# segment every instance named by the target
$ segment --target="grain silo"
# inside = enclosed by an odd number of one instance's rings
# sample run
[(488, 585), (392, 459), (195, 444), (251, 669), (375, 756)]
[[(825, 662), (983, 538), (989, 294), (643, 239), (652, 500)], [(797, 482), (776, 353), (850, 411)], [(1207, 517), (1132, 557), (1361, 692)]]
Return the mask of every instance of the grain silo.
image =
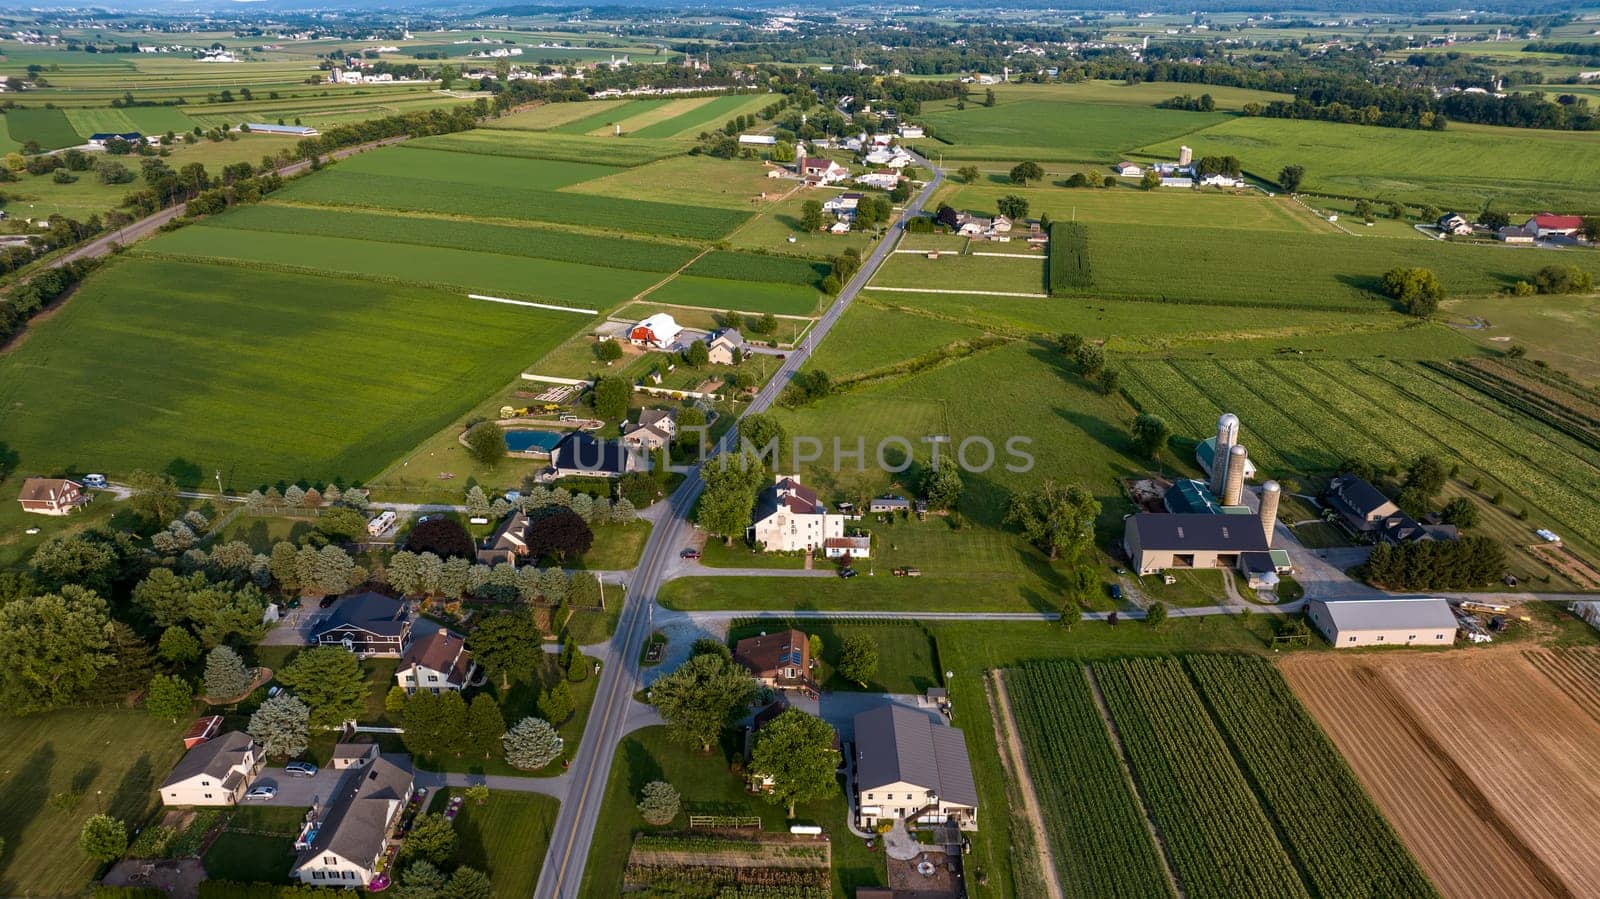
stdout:
[(1222, 501), (1223, 506), (1238, 506), (1241, 502), (1247, 453), (1246, 447), (1235, 443), (1229, 450), (1225, 465), (1226, 470)]
[(1259, 516), (1269, 548), (1272, 543), (1281, 495), (1281, 489), (1278, 482), (1269, 480), (1263, 484), (1261, 490)]
[(1211, 487), (1213, 494), (1220, 496), (1223, 492), (1230, 448), (1237, 443), (1240, 427), (1239, 419), (1233, 413), (1224, 413), (1219, 417), (1215, 444), (1211, 459)]
[(1189, 166), (1192, 161), (1192, 149), (1187, 146), (1180, 146), (1179, 163), (1180, 166)]

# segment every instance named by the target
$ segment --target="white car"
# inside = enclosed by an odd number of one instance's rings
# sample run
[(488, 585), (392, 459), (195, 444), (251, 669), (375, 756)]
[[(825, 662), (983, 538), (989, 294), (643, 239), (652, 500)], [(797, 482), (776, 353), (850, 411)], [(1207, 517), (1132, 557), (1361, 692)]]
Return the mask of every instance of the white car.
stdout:
[(86, 474), (83, 479), (83, 483), (84, 487), (94, 489), (103, 489), (107, 487), (107, 479), (105, 475), (101, 474)]
[(244, 797), (246, 801), (254, 800), (265, 801), (275, 798), (277, 791), (275, 787), (263, 785), (251, 788)]

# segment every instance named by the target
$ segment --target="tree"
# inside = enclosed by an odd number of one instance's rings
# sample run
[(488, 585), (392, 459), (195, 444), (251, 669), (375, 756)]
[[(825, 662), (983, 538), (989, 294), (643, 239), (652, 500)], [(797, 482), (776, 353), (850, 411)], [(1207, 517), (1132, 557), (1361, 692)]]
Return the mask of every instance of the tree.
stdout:
[(1442, 517), (1445, 522), (1463, 529), (1475, 527), (1478, 523), (1480, 513), (1477, 505), (1465, 497), (1456, 497), (1447, 503), (1442, 510)]
[(363, 712), (367, 690), (366, 679), (359, 662), (354, 654), (338, 646), (320, 646), (304, 650), (283, 670), (277, 673), (277, 679), (303, 700), (311, 709), (311, 724), (319, 728), (337, 727), (346, 721), (359, 718)]
[(165, 628), (158, 643), (158, 655), (165, 661), (173, 665), (182, 666), (196, 661), (200, 656), (201, 648), (199, 643), (185, 628), (176, 625)]
[(1144, 190), (1151, 190), (1159, 187), (1162, 182), (1162, 178), (1159, 172), (1152, 169), (1143, 172), (1140, 181), (1140, 187)]
[(468, 707), (466, 717), (466, 749), (476, 757), (487, 758), (494, 753), (506, 731), (504, 719), (498, 704), (486, 693), (478, 693)]
[(122, 857), (127, 851), (128, 839), (125, 825), (122, 821), (105, 814), (96, 814), (86, 820), (80, 833), (79, 842), (80, 848), (91, 858), (100, 862), (108, 862)]
[(537, 709), (541, 717), (558, 726), (566, 722), (574, 712), (574, 702), (568, 680), (564, 678), (559, 680), (552, 686), (540, 692), (537, 703)]
[(409, 697), (404, 718), (405, 744), (414, 754), (435, 757), (450, 753), (459, 754), (465, 746), (468, 712), (466, 704), (458, 692), (448, 691), (438, 694), (420, 691)]
[(1497, 231), (1509, 225), (1509, 216), (1503, 212), (1492, 210), (1487, 210), (1478, 217), (1478, 223), (1487, 229)]
[(737, 424), (741, 451), (758, 457), (771, 456), (774, 466), (781, 466), (782, 450), (787, 441), (787, 435), (780, 421), (770, 413), (752, 413), (743, 417)]
[(1540, 269), (1535, 275), (1532, 283), (1539, 294), (1560, 295), (1564, 294), (1587, 293), (1592, 289), (1593, 279), (1590, 273), (1573, 265), (1549, 265)]
[(984, 107), (993, 107), (996, 103), (996, 97), (992, 88), (988, 88), (985, 93), (985, 97), (983, 103)]
[(1170, 428), (1162, 418), (1150, 413), (1139, 413), (1132, 424), (1133, 443), (1136, 449), (1142, 456), (1153, 459), (1159, 458), (1160, 450), (1166, 446), (1171, 434)]
[(922, 494), (929, 507), (936, 510), (950, 510), (956, 507), (964, 490), (964, 486), (958, 466), (950, 464), (943, 464), (935, 468), (930, 468), (924, 475), (922, 483)]
[(1009, 179), (1013, 184), (1024, 185), (1031, 181), (1038, 181), (1044, 177), (1043, 169), (1037, 162), (1029, 161), (1024, 161), (1013, 167), (1009, 173)]
[(708, 346), (704, 340), (694, 340), (685, 352), (685, 360), (692, 368), (701, 369), (710, 363)]
[(953, 231), (959, 227), (958, 212), (950, 205), (941, 203), (934, 216), (935, 223)]
[(387, 713), (397, 716), (402, 715), (407, 705), (409, 695), (403, 686), (396, 684), (390, 688), (385, 697), (384, 708)]
[(1070, 631), (1073, 626), (1081, 621), (1083, 612), (1081, 607), (1077, 601), (1069, 598), (1062, 603), (1059, 612), (1059, 624), (1065, 629)]
[(145, 701), (146, 711), (156, 718), (165, 719), (174, 723), (187, 716), (190, 710), (193, 698), (192, 688), (187, 681), (175, 676), (157, 674), (151, 679)]
[(465, 435), (469, 455), (482, 465), (493, 467), (506, 458), (508, 451), (505, 441), (504, 433), (496, 423), (489, 421), (482, 421), (472, 426)]
[(304, 752), (309, 744), (310, 710), (304, 701), (289, 693), (281, 693), (264, 701), (250, 717), (246, 733), (263, 746), (264, 753), (270, 756), (285, 758), (296, 756)]
[(795, 708), (790, 708), (762, 726), (756, 733), (750, 768), (771, 781), (772, 789), (769, 795), (774, 802), (788, 806), (788, 817), (794, 817), (796, 804), (825, 798), (838, 789), (836, 777), (840, 754), (833, 747), (835, 730), (821, 719)]
[(1426, 318), (1435, 312), (1444, 296), (1444, 291), (1436, 276), (1431, 270), (1420, 268), (1395, 268), (1385, 273), (1380, 282), (1382, 292), (1398, 302), (1403, 311), (1420, 318)]
[(1014, 220), (1025, 218), (1029, 210), (1029, 203), (1026, 198), (1015, 195), (1005, 195), (997, 200), (997, 209), (999, 214)]
[(863, 634), (850, 634), (844, 639), (837, 670), (840, 675), (862, 687), (866, 687), (868, 683), (875, 679), (878, 671), (879, 657), (878, 646), (874, 640)]
[(1303, 180), (1305, 173), (1304, 166), (1296, 164), (1285, 165), (1280, 171), (1277, 180), (1282, 189), (1291, 193), (1297, 191)]
[(502, 741), (507, 763), (521, 770), (538, 770), (548, 765), (561, 755), (564, 747), (564, 741), (547, 721), (532, 717), (527, 717), (518, 722), (504, 736)]
[(536, 559), (552, 559), (562, 563), (579, 558), (589, 551), (593, 543), (593, 531), (580, 515), (570, 509), (553, 506), (536, 511), (530, 518), (525, 533), (530, 557)]
[(412, 825), (407, 831), (398, 856), (398, 863), (407, 863), (423, 860), (437, 866), (448, 865), (453, 861), (456, 849), (457, 837), (452, 820), (439, 813), (417, 815)]
[(471, 560), (477, 557), (472, 538), (463, 525), (454, 519), (441, 515), (436, 515), (416, 525), (407, 535), (405, 548), (414, 553), (431, 553), (442, 559), (458, 558)]
[(401, 899), (439, 899), (446, 882), (446, 876), (432, 862), (425, 860), (418, 860), (410, 863), (405, 869), (399, 880), (397, 895)]
[(1073, 353), (1073, 359), (1079, 370), (1086, 377), (1093, 377), (1105, 365), (1105, 354), (1103, 349), (1095, 344), (1084, 343)]
[(1062, 557), (1073, 562), (1093, 541), (1094, 523), (1101, 510), (1101, 505), (1088, 490), (1074, 483), (1062, 488), (1051, 479), (1035, 490), (1013, 495), (1005, 521), (1019, 526), (1028, 540), (1045, 552), (1052, 561)]
[(801, 216), (799, 225), (800, 230), (810, 232), (820, 230), (823, 226), (823, 210), (821, 202), (813, 199), (808, 199), (802, 204)]
[(600, 377), (596, 381), (593, 391), (593, 405), (597, 417), (604, 421), (615, 421), (620, 422), (626, 418), (632, 390), (630, 385), (625, 379), (618, 377)]
[(720, 464), (726, 456), (719, 456), (716, 461), (702, 467), (702, 475), (705, 485), (698, 508), (697, 520), (701, 527), (714, 534), (723, 536), (725, 543), (732, 545), (733, 536), (743, 534), (749, 524), (757, 493), (757, 480), (762, 470), (756, 465), (742, 465), (743, 457), (727, 464)]
[(669, 736), (680, 742), (698, 745), (703, 752), (708, 752), (731, 722), (746, 712), (756, 696), (756, 683), (744, 668), (718, 655), (701, 655), (690, 659), (652, 684), (650, 692), (651, 700), (667, 724)]
[(1055, 339), (1056, 346), (1061, 353), (1070, 358), (1075, 356), (1077, 352), (1085, 343), (1085, 339), (1077, 333), (1066, 332), (1058, 335)]
[(479, 806), (485, 805), (490, 797), (490, 791), (486, 783), (477, 783), (466, 788), (464, 792), (464, 797)]
[(240, 696), (248, 690), (254, 681), (238, 653), (228, 646), (217, 646), (207, 656), (204, 680), (207, 697), (218, 700), (225, 700)]
[(594, 347), (595, 356), (601, 361), (610, 362), (622, 359), (625, 353), (619, 340), (607, 339), (596, 343)]
[(487, 673), (500, 679), (503, 690), (509, 689), (512, 676), (521, 677), (532, 670), (540, 652), (540, 638), (531, 616), (525, 613), (501, 613), (489, 617), (467, 636), (467, 647)]
[(173, 519), (182, 503), (173, 477), (163, 474), (152, 473), (139, 469), (127, 477), (127, 486), (131, 493), (129, 501), (132, 508), (150, 522), (159, 523)]
[(664, 826), (671, 823), (677, 816), (680, 810), (681, 800), (679, 792), (667, 782), (656, 780), (646, 784), (641, 792), (641, 797), (637, 807), (640, 814), (646, 823), (655, 826)]
[(16, 599), (0, 607), (0, 707), (13, 714), (26, 714), (64, 705), (95, 681), (99, 673), (116, 662), (110, 650), (112, 631), (107, 604), (95, 592), (67, 585), (59, 593)]
[(1095, 379), (1102, 394), (1109, 396), (1117, 391), (1120, 384), (1120, 370), (1107, 364), (1099, 370)]
[(963, 182), (969, 184), (975, 183), (980, 178), (980, 170), (974, 165), (970, 165), (961, 166), (957, 171), (956, 177)]
[(792, 142), (779, 140), (775, 143), (770, 153), (770, 157), (773, 162), (786, 163), (793, 162), (795, 158), (796, 150), (795, 146)]
[(1146, 610), (1146, 621), (1152, 629), (1158, 629), (1166, 619), (1167, 615), (1167, 607), (1163, 602), (1157, 601), (1152, 603)]
[(452, 873), (443, 890), (443, 899), (493, 899), (493, 888), (491, 880), (486, 874), (468, 866), (460, 866)]

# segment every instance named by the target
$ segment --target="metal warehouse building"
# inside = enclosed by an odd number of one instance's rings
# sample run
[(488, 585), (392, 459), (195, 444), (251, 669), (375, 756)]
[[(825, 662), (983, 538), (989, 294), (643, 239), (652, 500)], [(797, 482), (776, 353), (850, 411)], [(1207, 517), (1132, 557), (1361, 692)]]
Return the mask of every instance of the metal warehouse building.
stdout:
[(1380, 599), (1311, 601), (1307, 607), (1308, 617), (1336, 649), (1367, 646), (1448, 646), (1454, 643), (1458, 624), (1448, 602), (1444, 598), (1386, 598)]

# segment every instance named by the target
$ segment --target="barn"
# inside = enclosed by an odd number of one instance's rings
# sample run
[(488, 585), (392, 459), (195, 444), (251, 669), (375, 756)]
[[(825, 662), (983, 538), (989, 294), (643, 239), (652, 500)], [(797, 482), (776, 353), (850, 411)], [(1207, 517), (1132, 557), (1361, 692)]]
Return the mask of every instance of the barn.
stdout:
[(638, 322), (629, 332), (629, 339), (633, 344), (662, 349), (671, 349), (682, 330), (669, 313), (656, 313)]
[(1314, 600), (1307, 605), (1307, 616), (1336, 649), (1375, 646), (1451, 646), (1455, 641), (1457, 622), (1448, 602), (1441, 598), (1420, 597), (1335, 600)]

